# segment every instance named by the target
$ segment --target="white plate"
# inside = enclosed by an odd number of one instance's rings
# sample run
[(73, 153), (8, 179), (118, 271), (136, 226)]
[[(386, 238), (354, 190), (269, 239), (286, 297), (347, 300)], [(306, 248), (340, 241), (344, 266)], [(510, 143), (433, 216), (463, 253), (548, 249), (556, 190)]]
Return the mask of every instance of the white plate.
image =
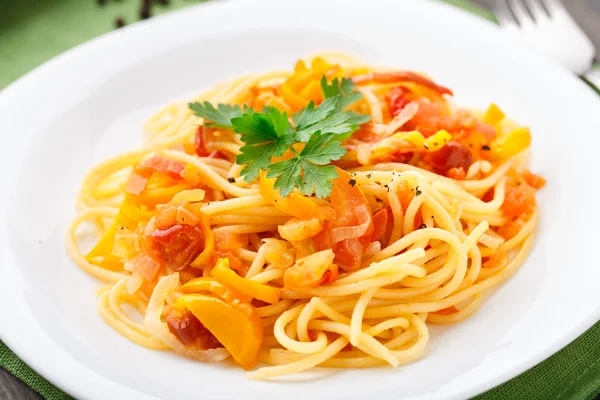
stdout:
[[(0, 332), (2, 340), (38, 372), (74, 396), (93, 399), (210, 398), (302, 399), (311, 398), (445, 399), (470, 397), (509, 379), (546, 358), (589, 328), (600, 317), (600, 270), (596, 253), (600, 215), (596, 210), (600, 103), (596, 95), (575, 77), (505, 38), (492, 24), (446, 5), (415, 0), (388, 2), (376, 0), (347, 2), (305, 1), (215, 2), (181, 11), (111, 33), (57, 57), (8, 88), (0, 96), (1, 145), (0, 179), (2, 183), (0, 241)], [(144, 119), (160, 106), (198, 92), (212, 84), (245, 72), (289, 68), (297, 58), (310, 52), (333, 49), (349, 52), (374, 63), (424, 71), (455, 91), (458, 103), (483, 108), (493, 101), (534, 131), (533, 168), (549, 180), (541, 196), (541, 227), (535, 249), (520, 271), (491, 295), (473, 318), (456, 326), (432, 329), (432, 339), (422, 360), (396, 369), (386, 368), (331, 372), (325, 379), (307, 380), (305, 375), (278, 382), (248, 382), (240, 369), (192, 362), (169, 352), (150, 351), (131, 343), (107, 326), (96, 313), (93, 291), (100, 284), (77, 268), (64, 250), (66, 224), (74, 212), (75, 193), (84, 173), (93, 163), (138, 144)]]

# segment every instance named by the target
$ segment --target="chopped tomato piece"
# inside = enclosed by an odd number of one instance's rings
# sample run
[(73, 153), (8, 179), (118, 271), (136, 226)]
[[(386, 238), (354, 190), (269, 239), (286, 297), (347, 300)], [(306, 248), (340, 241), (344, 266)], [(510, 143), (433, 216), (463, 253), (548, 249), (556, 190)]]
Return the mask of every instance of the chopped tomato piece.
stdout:
[(145, 177), (140, 175), (135, 172), (133, 172), (130, 177), (125, 190), (126, 192), (137, 196), (144, 190), (149, 179), (149, 177)]
[(372, 217), (369, 205), (364, 195), (359, 187), (353, 181), (349, 173), (337, 168), (338, 176), (333, 182), (333, 188), (330, 197), (331, 204), (336, 212), (336, 218), (330, 224), (332, 240), (335, 243), (345, 239), (353, 238), (357, 238), (372, 232)]
[(205, 239), (202, 230), (196, 226), (182, 225), (178, 224), (166, 229), (158, 229), (153, 232), (152, 236), (155, 242), (161, 257), (164, 261), (165, 266), (174, 270), (178, 271), (190, 265), (202, 252), (205, 246)]
[(374, 163), (401, 163), (408, 164), (413, 157), (414, 153), (403, 149), (397, 149), (393, 150), (371, 160)]
[(495, 193), (495, 191), (493, 187), (492, 187), (485, 193), (481, 199), (481, 200), (485, 202), (489, 202), (493, 200)]
[[(214, 246), (214, 239), (208, 223), (208, 218), (201, 212), (197, 203), (192, 204), (185, 200), (175, 204), (168, 204), (157, 207), (155, 223), (156, 229), (150, 235), (154, 242), (153, 249), (158, 252), (166, 267), (176, 270), (180, 270), (187, 267), (194, 261), (205, 263), (211, 257)], [(202, 254), (202, 260), (196, 260)]]
[(536, 174), (531, 173), (529, 170), (524, 170), (521, 174), (526, 183), (530, 186), (537, 190), (538, 190), (545, 186), (546, 182), (546, 180), (542, 177)]
[(504, 202), (501, 208), (505, 215), (513, 217), (518, 217), (525, 214), (530, 215), (532, 214), (536, 206), (535, 193), (535, 189), (526, 184), (519, 185), (506, 185)]
[(151, 156), (153, 157), (145, 159), (136, 166), (134, 170), (136, 173), (144, 177), (149, 177), (154, 171), (162, 173), (172, 178), (177, 179), (181, 179), (181, 172), (184, 170), (185, 164), (179, 161), (169, 159), (158, 155)]
[[(353, 139), (357, 139), (364, 142), (369, 142), (376, 141), (382, 137), (373, 131), (373, 122), (369, 122), (360, 126), (360, 127), (352, 136)], [(351, 145), (347, 146), (347, 150), (355, 149), (355, 145), (352, 147), (352, 141), (343, 142)]]
[(223, 347), (215, 337), (191, 312), (187, 311), (182, 312), (174, 310), (167, 315), (166, 320), (169, 329), (186, 347), (204, 349), (210, 349)]
[(335, 255), (335, 261), (341, 266), (348, 270), (354, 270), (360, 267), (365, 245), (357, 238), (353, 238), (349, 239), (346, 239), (336, 244), (333, 248)]
[(448, 170), (446, 174), (449, 178), (457, 180), (464, 180), (466, 176), (466, 173), (464, 168), (462, 167), (458, 167), (460, 168), (452, 168)]
[(439, 85), (427, 78), (419, 74), (409, 71), (395, 71), (391, 72), (371, 72), (352, 77), (352, 81), (357, 84), (367, 83), (373, 81), (384, 83), (407, 82), (412, 82), (422, 86), (424, 86), (437, 92), (440, 94), (447, 94), (451, 95), (453, 94), (451, 90), (445, 87)]
[(209, 128), (201, 124), (197, 129), (195, 137), (195, 148), (196, 154), (200, 157), (205, 157), (209, 156), (210, 152), (206, 147), (207, 141), (207, 135)]
[(468, 148), (461, 144), (456, 142), (449, 142), (439, 150), (432, 153), (431, 154), (427, 161), (431, 165), (436, 169), (444, 172), (454, 168), (462, 168), (466, 171), (471, 164), (474, 158)]
[(510, 222), (498, 228), (497, 233), (501, 236), (508, 240), (512, 238), (518, 234), (529, 220), (532, 215), (524, 214), (519, 216)]
[(386, 208), (382, 208), (373, 215), (373, 220), (374, 230), (371, 236), (371, 241), (378, 241), (382, 239), (386, 233), (388, 221), (388, 212)]
[(388, 102), (389, 111), (392, 116), (398, 115), (401, 111), (410, 101), (406, 95), (408, 89), (400, 87), (394, 87), (389, 90), (386, 95), (386, 98)]
[(336, 218), (328, 224), (329, 239), (333, 247), (337, 262), (350, 270), (360, 266), (364, 247), (370, 243), (370, 239), (373, 232), (373, 220), (368, 202), (359, 187), (351, 182), (351, 176), (345, 171), (338, 169), (338, 177), (334, 181), (330, 199), (332, 206), (336, 213)]
[(129, 265), (143, 276), (146, 281), (152, 281), (155, 279), (163, 265), (163, 260), (159, 251), (154, 247), (152, 238), (146, 235), (142, 235), (138, 238), (138, 242), (140, 249), (140, 251), (136, 253), (130, 258), (128, 260)]

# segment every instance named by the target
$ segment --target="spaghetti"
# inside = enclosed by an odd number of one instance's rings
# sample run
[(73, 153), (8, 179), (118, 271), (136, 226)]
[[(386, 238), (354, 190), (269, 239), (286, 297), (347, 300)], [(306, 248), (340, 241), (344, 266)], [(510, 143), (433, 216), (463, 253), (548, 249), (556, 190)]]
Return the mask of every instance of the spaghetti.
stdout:
[[(358, 121), (346, 126), (352, 133), (340, 139), (340, 156), (326, 163), (335, 178), (328, 181), (330, 193), (314, 196), (297, 186), (283, 196), (281, 186), (265, 164), (249, 179), (247, 167), (236, 162), (249, 141), (229, 127), (195, 116), (186, 103), (172, 104), (147, 121), (148, 140), (141, 149), (116, 156), (93, 167), (85, 176), (78, 199), (79, 213), (68, 228), (67, 247), (74, 261), (88, 273), (108, 283), (98, 290), (97, 310), (106, 323), (133, 342), (150, 349), (170, 350), (200, 361), (220, 361), (230, 357), (249, 371), (248, 378), (263, 379), (299, 372), (314, 367), (357, 368), (389, 364), (395, 367), (421, 357), (429, 341), (428, 324), (455, 324), (467, 318), (479, 309), (487, 290), (505, 281), (521, 266), (532, 247), (538, 216), (534, 192), (543, 186), (544, 180), (524, 169), (530, 140), (529, 130), (512, 123), (495, 104), (482, 114), (458, 108), (449, 99), (451, 91), (416, 73), (372, 68), (342, 54), (324, 54), (298, 62), (294, 70), (241, 77), (219, 84), (193, 100), (229, 105), (213, 108), (223, 114), (239, 105), (294, 114), (307, 107), (321, 107), (329, 96), (327, 82), (342, 83), (340, 93), (355, 99), (337, 110)], [(77, 230), (83, 223), (95, 225), (100, 238), (87, 254), (79, 248)], [(287, 160), (309, 145), (298, 142), (270, 161)], [(297, 173), (297, 185), (306, 184), (308, 169), (320, 167), (318, 162)], [(296, 116), (291, 126), (300, 129)], [(259, 362), (269, 365), (254, 369)]]

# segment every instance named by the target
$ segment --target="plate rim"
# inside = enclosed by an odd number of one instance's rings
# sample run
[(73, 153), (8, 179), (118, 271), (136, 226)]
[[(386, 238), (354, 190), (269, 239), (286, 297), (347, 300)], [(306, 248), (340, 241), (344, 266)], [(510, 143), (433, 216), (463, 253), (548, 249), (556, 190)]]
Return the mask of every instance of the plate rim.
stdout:
[[(176, 20), (180, 15), (197, 12), (206, 7), (231, 7), (233, 3), (239, 2), (243, 0), (223, 0), (203, 3), (177, 10), (128, 26), (123, 29), (109, 32), (82, 43), (52, 58), (16, 80), (0, 92), (0, 112), (5, 101), (25, 90), (30, 81), (43, 80), (46, 72), (63, 65), (68, 65), (72, 58), (76, 58), (84, 51), (90, 50), (101, 44), (108, 44), (116, 38), (161, 24), (169, 20)], [(459, 393), (454, 393), (453, 396), (473, 396), (497, 386), (515, 377), (553, 355), (583, 334), (600, 319), (600, 301), (596, 306), (596, 314), (590, 313), (580, 320), (579, 325), (571, 325), (570, 330), (558, 340), (554, 340), (552, 344), (541, 350), (534, 356), (520, 360), (513, 369), (504, 371), (486, 382), (472, 385)], [(52, 368), (52, 361), (44, 361), (45, 357), (40, 357), (21, 344), (16, 336), (8, 335), (0, 326), (0, 338), (14, 353), (37, 373), (65, 392), (81, 398), (91, 398), (85, 388), (75, 383), (73, 379), (66, 379), (59, 368)], [(118, 389), (125, 389), (139, 398), (157, 398), (151, 395), (131, 389), (121, 383), (108, 379), (100, 373), (88, 368), (78, 360), (68, 354), (49, 337), (46, 333), (42, 331), (45, 340), (52, 342), (57, 351), (64, 353), (62, 361), (71, 363), (73, 367), (84, 370), (88, 377), (111, 382)], [(464, 13), (472, 20), (492, 27), (497, 26), (492, 22), (446, 3), (430, 0), (427, 6), (444, 8), (446, 13)], [(0, 196), (0, 211), (4, 221), (0, 234), (0, 238), (5, 239), (7, 208), (8, 203), (7, 196)], [(600, 96), (596, 96), (592, 89), (574, 76), (572, 76), (596, 98), (596, 102), (600, 107)], [(571, 74), (564, 68), (547, 60), (543, 60), (548, 67)], [(6, 272), (7, 268), (13, 268), (18, 276), (19, 272), (15, 266), (5, 266), (2, 272)], [(261, 0), (246, 0), (247, 3), (261, 3)], [(5, 257), (4, 247), (0, 247), (0, 256)], [(112, 393), (118, 399), (124, 393)], [(541, 61), (543, 57), (536, 55), (531, 55)], [(297, 3), (306, 3), (302, 0), (292, 0)], [(513, 41), (516, 46), (522, 46), (519, 42)], [(0, 300), (4, 296), (0, 290)], [(326, 0), (332, 2), (337, 0)]]

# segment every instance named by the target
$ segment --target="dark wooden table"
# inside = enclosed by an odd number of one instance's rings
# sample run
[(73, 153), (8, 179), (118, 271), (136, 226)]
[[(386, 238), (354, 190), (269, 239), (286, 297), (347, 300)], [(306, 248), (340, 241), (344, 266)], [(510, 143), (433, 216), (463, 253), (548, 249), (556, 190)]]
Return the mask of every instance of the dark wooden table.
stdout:
[[(600, 0), (563, 0), (569, 10), (582, 27), (593, 39), (596, 45), (598, 58), (600, 59)], [(0, 367), (0, 399), (5, 400), (41, 400), (44, 398), (38, 394), (26, 385), (6, 371)], [(477, 3), (489, 9), (492, 0), (472, 0)]]

